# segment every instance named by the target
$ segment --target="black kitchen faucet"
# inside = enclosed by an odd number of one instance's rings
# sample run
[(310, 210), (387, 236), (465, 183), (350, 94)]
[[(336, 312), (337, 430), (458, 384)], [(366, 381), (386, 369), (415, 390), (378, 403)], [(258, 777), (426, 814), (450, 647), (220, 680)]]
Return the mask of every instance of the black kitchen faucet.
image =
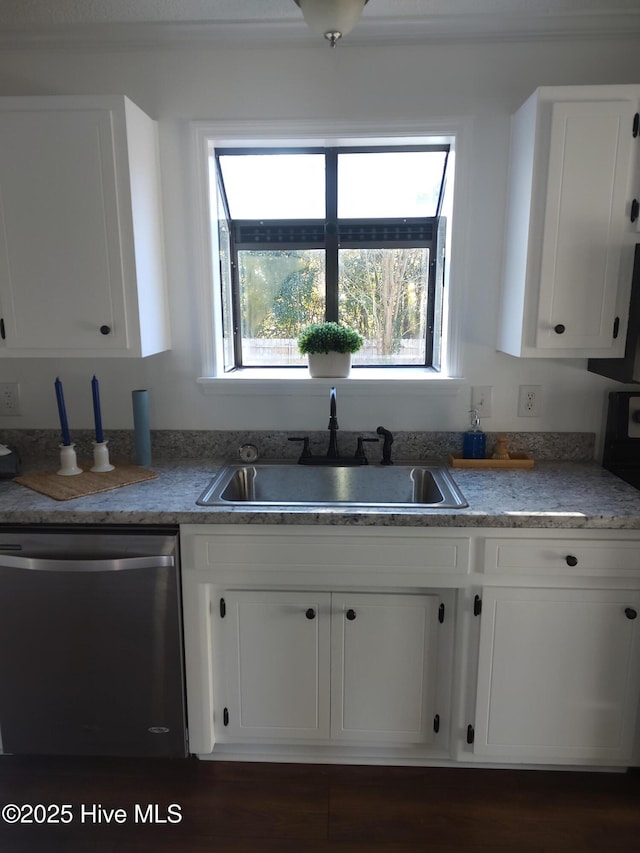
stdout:
[[(325, 455), (314, 455), (310, 449), (308, 436), (296, 437), (289, 437), (289, 441), (303, 442), (303, 448), (297, 463), (307, 465), (348, 466), (365, 465), (369, 464), (363, 446), (365, 442), (378, 442), (379, 438), (358, 437), (356, 451), (353, 456), (341, 456), (338, 448), (337, 435), (339, 427), (337, 417), (337, 394), (335, 386), (330, 388), (330, 414), (328, 428), (330, 433), (328, 449)], [(390, 444), (393, 439), (391, 433), (379, 427), (378, 432), (385, 435), (383, 458), (382, 464), (391, 464), (390, 457)], [(387, 456), (389, 461), (384, 461)]]

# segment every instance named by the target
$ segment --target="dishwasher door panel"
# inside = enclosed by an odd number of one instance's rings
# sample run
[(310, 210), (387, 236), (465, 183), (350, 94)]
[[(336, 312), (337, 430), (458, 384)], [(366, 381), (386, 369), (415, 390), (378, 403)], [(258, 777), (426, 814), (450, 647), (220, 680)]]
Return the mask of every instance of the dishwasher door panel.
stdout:
[(83, 568), (81, 561), (65, 560), (34, 560), (28, 569), (18, 567), (24, 558), (0, 557), (0, 735), (4, 753), (54, 755), (182, 756), (186, 755), (184, 697), (178, 573), (172, 558), (134, 559), (130, 563), (145, 566), (128, 568), (126, 560), (93, 561)]

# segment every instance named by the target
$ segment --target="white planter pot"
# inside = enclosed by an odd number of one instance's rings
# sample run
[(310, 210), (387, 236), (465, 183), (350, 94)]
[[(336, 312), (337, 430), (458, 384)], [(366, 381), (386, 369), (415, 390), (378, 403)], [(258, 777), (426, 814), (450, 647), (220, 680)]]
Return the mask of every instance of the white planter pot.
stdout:
[(351, 367), (351, 353), (347, 353), (330, 352), (328, 353), (308, 353), (308, 365), (311, 378), (343, 378), (349, 375)]

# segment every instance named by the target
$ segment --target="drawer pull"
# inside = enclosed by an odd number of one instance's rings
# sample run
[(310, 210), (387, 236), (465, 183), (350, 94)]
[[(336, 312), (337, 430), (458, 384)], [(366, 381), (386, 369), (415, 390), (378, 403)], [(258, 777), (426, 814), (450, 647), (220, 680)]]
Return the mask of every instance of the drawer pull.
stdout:
[(628, 607), (624, 611), (627, 618), (627, 619), (631, 620), (635, 620), (637, 617), (637, 612), (634, 608)]
[(568, 566), (573, 567), (575, 567), (578, 563), (578, 558), (573, 555), (567, 555), (565, 559)]

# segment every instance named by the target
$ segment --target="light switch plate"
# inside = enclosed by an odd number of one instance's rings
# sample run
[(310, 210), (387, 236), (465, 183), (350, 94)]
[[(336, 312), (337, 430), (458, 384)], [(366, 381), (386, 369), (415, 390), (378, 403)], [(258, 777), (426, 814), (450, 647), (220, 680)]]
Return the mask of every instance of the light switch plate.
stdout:
[(476, 409), (480, 418), (492, 417), (492, 386), (472, 386), (471, 408)]

